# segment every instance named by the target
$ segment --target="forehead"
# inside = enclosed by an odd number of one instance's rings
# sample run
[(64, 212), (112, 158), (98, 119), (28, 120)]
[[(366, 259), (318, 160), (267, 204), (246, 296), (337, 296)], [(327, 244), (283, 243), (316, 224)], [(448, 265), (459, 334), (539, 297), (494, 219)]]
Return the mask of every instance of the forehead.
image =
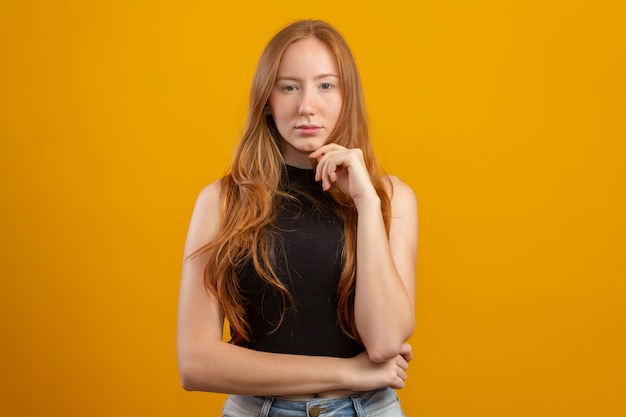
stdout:
[(298, 76), (326, 74), (338, 75), (337, 66), (337, 61), (335, 56), (327, 44), (318, 39), (313, 37), (309, 37), (295, 42), (287, 47), (280, 61), (278, 71), (278, 76)]

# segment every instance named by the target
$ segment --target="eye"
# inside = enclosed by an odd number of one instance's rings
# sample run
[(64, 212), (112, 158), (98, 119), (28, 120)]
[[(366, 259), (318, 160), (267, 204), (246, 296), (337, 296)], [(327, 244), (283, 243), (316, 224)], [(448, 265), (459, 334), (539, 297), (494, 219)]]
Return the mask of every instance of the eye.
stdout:
[(296, 90), (296, 86), (294, 85), (285, 85), (281, 87), (281, 90), (287, 92), (292, 92)]
[(329, 90), (333, 88), (333, 85), (330, 83), (322, 83), (320, 86), (321, 89), (324, 90)]

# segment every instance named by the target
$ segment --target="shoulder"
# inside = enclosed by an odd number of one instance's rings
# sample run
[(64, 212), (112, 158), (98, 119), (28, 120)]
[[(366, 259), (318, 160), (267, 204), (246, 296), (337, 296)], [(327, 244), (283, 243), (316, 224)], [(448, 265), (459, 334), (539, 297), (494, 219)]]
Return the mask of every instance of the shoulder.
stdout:
[(196, 202), (196, 209), (209, 209), (216, 206), (219, 207), (221, 199), (222, 187), (222, 181), (221, 179), (211, 183), (202, 189), (199, 193)]
[(205, 186), (199, 193), (197, 198), (189, 226), (185, 251), (187, 255), (193, 253), (213, 240), (219, 231), (221, 214), (222, 179)]
[(415, 211), (417, 210), (417, 203), (415, 194), (412, 188), (398, 177), (391, 175), (385, 176), (388, 191), (391, 198), (392, 211), (395, 212), (400, 209)]

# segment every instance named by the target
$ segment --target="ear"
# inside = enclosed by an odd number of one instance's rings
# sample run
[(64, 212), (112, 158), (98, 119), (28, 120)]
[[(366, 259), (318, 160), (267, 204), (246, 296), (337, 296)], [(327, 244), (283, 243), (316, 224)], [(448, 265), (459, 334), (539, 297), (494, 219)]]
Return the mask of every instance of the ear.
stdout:
[(271, 111), (268, 104), (264, 108), (264, 114), (267, 116), (271, 116)]

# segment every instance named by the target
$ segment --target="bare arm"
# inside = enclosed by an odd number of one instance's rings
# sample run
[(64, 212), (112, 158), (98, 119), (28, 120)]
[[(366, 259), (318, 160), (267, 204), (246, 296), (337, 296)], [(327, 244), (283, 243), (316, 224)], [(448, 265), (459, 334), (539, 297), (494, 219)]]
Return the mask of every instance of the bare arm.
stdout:
[(357, 242), (357, 272), (355, 300), (355, 317), (357, 328), (371, 360), (375, 362), (383, 362), (396, 356), (412, 333), (414, 328), (415, 274), (417, 243), (417, 207), (414, 194), (408, 186), (396, 178), (391, 178), (394, 190), (392, 202), (392, 218), (389, 239), (385, 231), (380, 201), (371, 182), (363, 161), (362, 152), (358, 149), (347, 149), (335, 144), (322, 146), (309, 156), (318, 160), (317, 175), (326, 190), (335, 181), (342, 191), (353, 199), (358, 213)]
[(372, 199), (364, 200), (357, 206), (358, 214), (357, 243), (357, 273), (355, 303), (355, 318), (361, 336), (368, 349), (370, 359), (376, 362), (382, 362), (396, 355), (405, 341), (411, 336), (414, 326), (415, 275), (417, 242), (417, 210), (414, 194), (408, 186), (397, 179), (393, 177), (394, 195), (392, 202), (392, 217), (389, 239), (386, 234), (379, 201)]
[(406, 376), (405, 372), (410, 353), (406, 351), (383, 363), (373, 363), (364, 354), (348, 359), (279, 354), (259, 352), (225, 343), (222, 339), (224, 315), (217, 299), (213, 294), (205, 290), (203, 282), (203, 272), (206, 259), (205, 254), (190, 258), (190, 254), (215, 238), (219, 228), (220, 190), (219, 183), (214, 183), (205, 189), (199, 196), (192, 218), (187, 239), (181, 281), (179, 301), (177, 347), (180, 378), (184, 389), (250, 395), (291, 395), (310, 394), (342, 389), (361, 391), (386, 386), (402, 389)]

